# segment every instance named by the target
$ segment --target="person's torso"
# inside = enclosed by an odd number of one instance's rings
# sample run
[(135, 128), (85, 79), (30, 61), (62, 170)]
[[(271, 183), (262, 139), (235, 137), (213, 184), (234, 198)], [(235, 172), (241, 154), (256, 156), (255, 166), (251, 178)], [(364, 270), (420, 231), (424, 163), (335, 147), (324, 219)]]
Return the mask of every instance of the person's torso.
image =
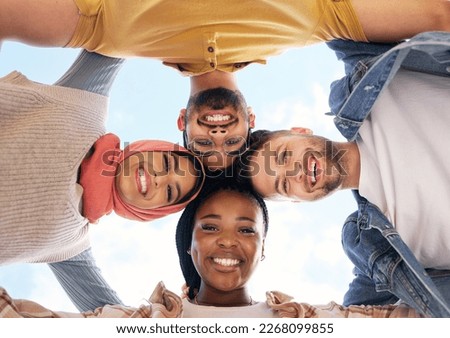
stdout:
[(373, 204), (377, 205), (393, 224), (405, 242), (411, 249), (417, 258), (426, 268), (450, 269), (450, 228), (448, 224), (450, 213), (448, 206), (450, 199), (450, 159), (447, 145), (450, 140), (448, 129), (450, 125), (450, 115), (447, 108), (450, 104), (450, 78), (436, 76), (415, 72), (401, 70), (379, 97), (372, 110), (371, 114), (364, 123), (359, 132), (360, 136), (357, 140), (361, 155), (361, 172), (359, 193)]
[(105, 55), (127, 57), (135, 56), (156, 58), (188, 75), (196, 75), (214, 70), (236, 71), (252, 62), (263, 63), (270, 56), (277, 55), (289, 48), (303, 47), (305, 45), (338, 37), (365, 40), (364, 34), (351, 5), (350, 1), (308, 0), (299, 1), (295, 0), (262, 1), (244, 0), (230, 0), (225, 2), (216, 0), (202, 1), (191, 0), (176, 2), (163, 0), (133, 1), (76, 0), (82, 14), (80, 27), (68, 47), (82, 47)]
[(278, 313), (269, 307), (266, 302), (258, 302), (255, 304), (250, 306), (234, 307), (226, 307), (204, 306), (190, 303), (187, 299), (183, 299), (183, 318), (279, 318)]
[(0, 80), (0, 143), (2, 147), (0, 166), (0, 226), (2, 231), (0, 250), (0, 264), (16, 262), (48, 262), (62, 260), (75, 255), (88, 247), (87, 230), (87, 222), (80, 212), (82, 189), (77, 183), (78, 168), (83, 158), (95, 140), (103, 134), (106, 115), (107, 99), (98, 95), (77, 90), (34, 83), (16, 72)]

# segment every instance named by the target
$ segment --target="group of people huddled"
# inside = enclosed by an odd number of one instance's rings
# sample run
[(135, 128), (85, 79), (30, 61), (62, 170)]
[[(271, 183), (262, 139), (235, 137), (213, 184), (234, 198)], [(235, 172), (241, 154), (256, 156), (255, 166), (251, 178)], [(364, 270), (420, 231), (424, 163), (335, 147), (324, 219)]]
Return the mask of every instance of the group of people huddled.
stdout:
[[(267, 317), (450, 317), (450, 228), (447, 224), (450, 198), (450, 164), (448, 150), (450, 118), (450, 76), (450, 0), (407, 0), (370, 2), (362, 0), (191, 1), (73, 0), (51, 1), (4, 0), (0, 2), (0, 40), (14, 40), (40, 46), (81, 48), (80, 54), (71, 67), (52, 85), (33, 82), (17, 71), (0, 78), (0, 141), (3, 150), (0, 160), (0, 265), (19, 263), (47, 263), (80, 313), (55, 312), (30, 300), (12, 299), (4, 288), (0, 288), (0, 313), (2, 317)], [(265, 200), (316, 201), (344, 188), (353, 190), (358, 209), (345, 220), (342, 233), (343, 249), (354, 265), (355, 277), (340, 304), (314, 305), (300, 302), (278, 290), (266, 292), (266, 301), (253, 300), (248, 284), (260, 261), (264, 259), (264, 243), (270, 227)], [(234, 72), (290, 49), (324, 41), (345, 64), (345, 77), (332, 83), (329, 103), (334, 122), (347, 142), (333, 141), (300, 127), (274, 131), (255, 129), (255, 115), (240, 91)], [(102, 217), (113, 212), (130, 220), (147, 222), (182, 211), (174, 234), (181, 268), (185, 283), (181, 296), (158, 284), (146, 303), (138, 307), (127, 307), (105, 280), (95, 262), (89, 242), (89, 229)], [(176, 120), (185, 146), (163, 140), (138, 140), (121, 149), (119, 137), (105, 130), (109, 92), (126, 57), (156, 58), (190, 78), (189, 101)], [(32, 175), (32, 184), (22, 179)]]

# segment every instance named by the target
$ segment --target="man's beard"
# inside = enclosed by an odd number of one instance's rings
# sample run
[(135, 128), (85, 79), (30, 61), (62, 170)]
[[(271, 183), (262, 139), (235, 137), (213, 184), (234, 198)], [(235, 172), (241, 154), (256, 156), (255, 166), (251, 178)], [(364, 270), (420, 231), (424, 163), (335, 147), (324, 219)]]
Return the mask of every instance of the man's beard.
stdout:
[(188, 113), (192, 111), (198, 111), (202, 107), (207, 107), (213, 110), (218, 110), (223, 109), (226, 107), (232, 107), (235, 111), (240, 112), (247, 112), (247, 105), (245, 100), (241, 92), (237, 90), (233, 91), (223, 87), (215, 88), (204, 90), (190, 97), (187, 105), (187, 109)]

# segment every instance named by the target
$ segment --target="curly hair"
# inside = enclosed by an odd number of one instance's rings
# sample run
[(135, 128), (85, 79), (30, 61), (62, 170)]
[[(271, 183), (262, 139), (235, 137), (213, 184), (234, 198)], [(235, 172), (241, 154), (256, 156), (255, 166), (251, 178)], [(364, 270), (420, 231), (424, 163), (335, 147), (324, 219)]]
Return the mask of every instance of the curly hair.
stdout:
[(176, 230), (176, 245), (178, 253), (180, 265), (186, 284), (189, 288), (188, 298), (193, 299), (201, 284), (201, 278), (194, 265), (191, 256), (187, 253), (191, 246), (195, 217), (198, 209), (217, 193), (223, 191), (229, 191), (236, 192), (244, 196), (256, 204), (262, 212), (264, 228), (264, 235), (266, 235), (268, 228), (268, 213), (266, 205), (262, 197), (253, 190), (250, 185), (243, 184), (232, 178), (216, 178), (206, 181), (203, 188), (197, 197), (187, 205), (178, 222)]

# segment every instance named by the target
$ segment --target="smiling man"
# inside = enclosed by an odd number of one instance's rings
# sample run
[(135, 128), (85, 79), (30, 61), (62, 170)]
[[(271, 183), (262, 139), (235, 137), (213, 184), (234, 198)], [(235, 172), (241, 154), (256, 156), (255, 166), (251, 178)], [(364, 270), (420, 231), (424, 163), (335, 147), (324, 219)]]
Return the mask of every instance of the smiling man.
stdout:
[(277, 131), (273, 132), (267, 131), (258, 131), (253, 134), (253, 143), (251, 147), (254, 151), (247, 168), (250, 172), (252, 183), (260, 194), (269, 199), (281, 199), (297, 201), (314, 201), (322, 198), (340, 189), (357, 189), (359, 180), (360, 160), (357, 144), (353, 142), (334, 142), (323, 137), (307, 134), (297, 128), (293, 130)]
[[(191, 77), (191, 96), (195, 96), (199, 91), (222, 87), (234, 91), (238, 90), (236, 81), (232, 74), (253, 63), (265, 63), (267, 59), (290, 49), (339, 38), (357, 41), (399, 41), (423, 31), (436, 30), (450, 31), (450, 2), (445, 0), (381, 0), (377, 1), (355, 0), (273, 0), (269, 1), (215, 0), (204, 1), (188, 0), (175, 2), (164, 0), (139, 1), (95, 0), (42, 0), (38, 2), (27, 0), (1, 0), (0, 5), (0, 41), (10, 39), (41, 46), (81, 48), (104, 55), (115, 57), (145, 57), (157, 59), (185, 75)], [(230, 105), (225, 105), (220, 108), (206, 107), (200, 112), (194, 113), (195, 109), (182, 111), (178, 126), (185, 133), (186, 145), (194, 151), (201, 154), (207, 166), (216, 169), (228, 166), (245, 147), (244, 143), (254, 122), (252, 115), (245, 108), (237, 110)]]
[[(393, 303), (400, 298), (424, 313), (433, 316), (450, 316), (450, 230), (448, 226), (450, 198), (450, 164), (448, 151), (450, 118), (449, 110), (450, 102), (450, 34), (442, 32), (421, 34), (399, 45), (366, 44), (339, 40), (328, 44), (346, 64), (347, 77), (332, 84), (330, 102), (336, 126), (349, 142), (334, 142), (322, 137), (310, 135), (307, 129), (298, 128), (291, 131), (257, 131), (252, 134), (251, 150), (244, 156), (242, 175), (249, 177), (256, 190), (267, 198), (300, 201), (315, 201), (339, 190), (354, 189), (359, 208), (358, 212), (349, 217), (344, 226), (342, 242), (345, 251), (356, 267), (356, 276), (344, 300), (344, 305)], [(429, 275), (440, 280), (436, 285), (432, 283)]]
[(238, 88), (233, 74), (216, 71), (191, 78), (191, 95), (186, 108), (181, 109), (177, 122), (179, 130), (183, 132), (184, 146), (202, 158), (204, 164), (211, 170), (229, 167), (237, 156), (241, 155), (247, 148), (251, 128), (255, 126), (255, 116), (250, 107), (248, 107), (244, 97)]

